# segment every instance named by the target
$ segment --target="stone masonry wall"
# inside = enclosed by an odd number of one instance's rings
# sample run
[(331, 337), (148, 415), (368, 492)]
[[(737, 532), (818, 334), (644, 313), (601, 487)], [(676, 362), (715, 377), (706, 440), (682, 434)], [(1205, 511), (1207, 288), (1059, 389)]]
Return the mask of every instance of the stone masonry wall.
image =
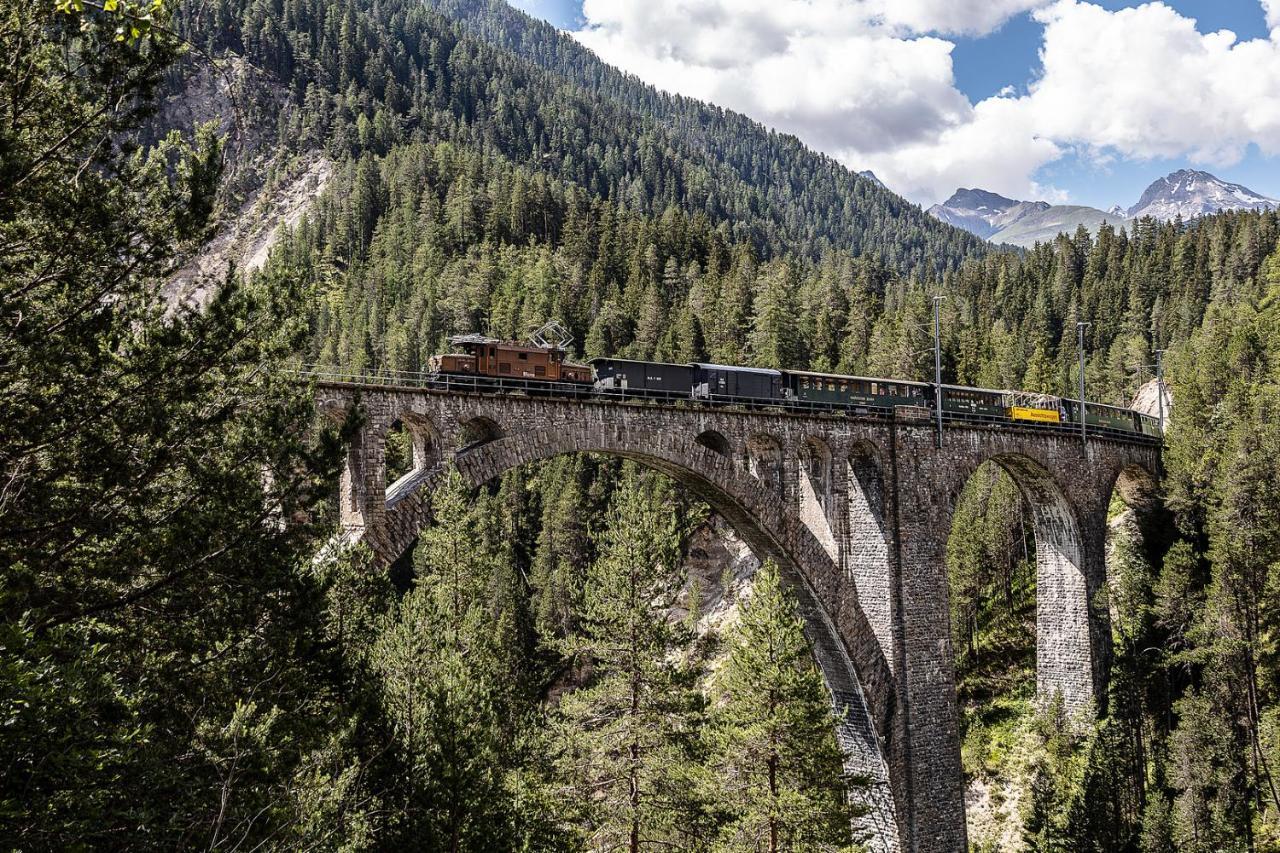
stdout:
[[(948, 426), (940, 449), (929, 423), (635, 402), (620, 403), (333, 384), (317, 388), (317, 404), (339, 417), (357, 407), (366, 421), (351, 449), (342, 485), (341, 518), (348, 538), (364, 540), (385, 561), (400, 556), (430, 521), (432, 488), (451, 461), (472, 484), (485, 483), (511, 468), (568, 452), (597, 452), (632, 458), (668, 474), (719, 512), (760, 557), (778, 560), (800, 599), (816, 654), (842, 721), (839, 738), (851, 768), (878, 780), (869, 795), (877, 850), (960, 851), (967, 847), (945, 556), (953, 509), (963, 484), (984, 461), (993, 460), (1010, 472), (1031, 505), (1038, 545), (1037, 686), (1042, 697), (1060, 691), (1070, 708), (1093, 709), (1105, 692), (1110, 637), (1107, 614), (1092, 605), (1104, 580), (1105, 507), (1124, 472), (1158, 474), (1158, 450), (1149, 445), (1080, 437), (1037, 429)], [(414, 470), (392, 485), (385, 482), (383, 439), (397, 421), (414, 437)]]

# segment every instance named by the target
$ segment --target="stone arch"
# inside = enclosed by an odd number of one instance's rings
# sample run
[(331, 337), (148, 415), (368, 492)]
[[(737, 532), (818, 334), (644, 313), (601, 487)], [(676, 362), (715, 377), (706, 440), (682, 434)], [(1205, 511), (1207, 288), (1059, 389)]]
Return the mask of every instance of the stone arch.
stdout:
[(457, 449), (461, 452), (486, 444), (504, 437), (505, 433), (496, 421), (483, 415), (476, 415), (461, 421), (459, 425), (456, 442)]
[(759, 481), (766, 491), (779, 496), (783, 495), (784, 485), (784, 463), (782, 447), (778, 440), (769, 434), (755, 433), (749, 436), (744, 446), (744, 462), (749, 473)]
[(1106, 594), (1105, 611), (1112, 634), (1102, 639), (1126, 645), (1132, 637), (1133, 617), (1142, 603), (1131, 599), (1132, 588), (1117, 571), (1127, 563), (1130, 569), (1150, 572), (1153, 579), (1160, 573), (1164, 554), (1173, 543), (1176, 528), (1160, 498), (1158, 477), (1140, 463), (1132, 462), (1121, 466), (1108, 481), (1107, 505), (1097, 524), (1103, 529), (1102, 542)]
[(1117, 492), (1126, 505), (1136, 508), (1150, 508), (1159, 503), (1159, 477), (1139, 462), (1130, 462), (1120, 467), (1111, 481), (1112, 492)]
[[(1022, 452), (1003, 452), (987, 458), (1011, 476), (1021, 494), (1031, 519), (1035, 542), (1036, 590), (1036, 696), (1044, 703), (1060, 693), (1065, 707), (1073, 715), (1096, 712), (1099, 658), (1105, 651), (1097, 647), (1095, 622), (1099, 617), (1091, 601), (1095, 585), (1086, 565), (1085, 543), (1077, 513), (1062, 486), (1043, 464)], [(970, 468), (960, 482), (965, 484), (981, 465)], [(953, 493), (950, 508), (954, 511), (959, 491)]]
[[(870, 785), (855, 792), (870, 808), (860, 820), (862, 829), (874, 832), (873, 850), (899, 850), (895, 789), (882, 744), (892, 729), (897, 699), (892, 674), (872, 630), (854, 600), (845, 600), (835, 615), (822, 605), (827, 591), (840, 588), (840, 570), (813, 535), (765, 482), (746, 475), (736, 461), (694, 441), (647, 430), (600, 431), (582, 423), (537, 435), (505, 436), (461, 450), (453, 460), (466, 481), (476, 487), (513, 468), (565, 453), (594, 452), (628, 458), (667, 474), (691, 493), (711, 506), (732, 525), (757, 556), (774, 560), (797, 597), (814, 654), (838, 712), (838, 738), (851, 778), (870, 779)], [(420, 480), (414, 489), (388, 499), (385, 530), (365, 533), (384, 560), (392, 560), (406, 550), (430, 517), (430, 494), (445, 468), (439, 467)]]
[(890, 493), (885, 472), (887, 468), (879, 448), (867, 441), (859, 441), (852, 446), (845, 460), (847, 484), (847, 524), (846, 571), (853, 580), (863, 609), (883, 649), (891, 650), (893, 641), (893, 597), (895, 586), (892, 564), (892, 526), (889, 522), (889, 505)]
[(697, 444), (725, 457), (732, 457), (732, 446), (723, 434), (713, 429), (708, 429), (700, 433), (695, 440)]
[(832, 523), (833, 501), (832, 453), (826, 442), (820, 438), (809, 436), (802, 442), (799, 453), (798, 508), (801, 519), (827, 551), (833, 560), (839, 559)]
[[(431, 419), (422, 414), (404, 410), (392, 422), (383, 433), (384, 457), (384, 481), (388, 495), (407, 486), (439, 463), (444, 456), (439, 433)], [(392, 471), (385, 457), (387, 442), (391, 433), (398, 429), (402, 429), (409, 439), (407, 469), (394, 479), (391, 475)]]

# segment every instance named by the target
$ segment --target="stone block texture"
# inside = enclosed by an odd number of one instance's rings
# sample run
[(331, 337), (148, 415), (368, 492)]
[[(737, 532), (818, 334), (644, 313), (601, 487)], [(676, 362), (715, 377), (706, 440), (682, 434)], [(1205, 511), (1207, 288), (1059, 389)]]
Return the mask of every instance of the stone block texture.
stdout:
[[(451, 463), (475, 486), (516, 467), (564, 453), (593, 452), (629, 458), (664, 472), (721, 514), (760, 557), (777, 560), (799, 600), (816, 659), (832, 695), (848, 769), (873, 782), (850, 793), (871, 807), (861, 824), (874, 851), (964, 851), (966, 835), (945, 553), (954, 507), (965, 482), (983, 462), (994, 461), (1011, 474), (1030, 505), (1037, 541), (1037, 690), (1042, 699), (1060, 693), (1069, 709), (1093, 713), (1105, 695), (1110, 629), (1099, 592), (1105, 583), (1106, 514), (1112, 493), (1151, 495), (1159, 472), (1159, 448), (1141, 441), (1090, 438), (1028, 427), (947, 425), (940, 448), (931, 421), (813, 414), (680, 404), (469, 393), (346, 383), (318, 384), (317, 405), (339, 418), (358, 411), (362, 426), (350, 449), (341, 487), (343, 538), (367, 543), (380, 560), (392, 562), (407, 550), (431, 518), (431, 493)], [(414, 438), (413, 469), (391, 485), (386, 482), (384, 441), (397, 424)]]

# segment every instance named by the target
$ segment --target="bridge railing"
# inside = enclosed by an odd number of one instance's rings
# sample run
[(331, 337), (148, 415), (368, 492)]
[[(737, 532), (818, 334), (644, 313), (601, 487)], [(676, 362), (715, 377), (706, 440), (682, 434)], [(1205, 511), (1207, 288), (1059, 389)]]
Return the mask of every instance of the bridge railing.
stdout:
[[(309, 382), (372, 386), (455, 393), (509, 394), (563, 399), (609, 401), (620, 405), (653, 403), (695, 407), (739, 407), (781, 410), (789, 413), (831, 416), (848, 416), (892, 420), (898, 417), (897, 407), (816, 401), (786, 400), (713, 394), (694, 398), (692, 391), (686, 392), (645, 389), (597, 388), (588, 383), (572, 383), (544, 380), (374, 369), (356, 371), (325, 365), (304, 364), (295, 370), (298, 378)], [(1003, 428), (1079, 435), (1079, 424), (1018, 421), (986, 414), (944, 411), (942, 419), (945, 423), (998, 426)], [(1160, 436), (1090, 424), (1088, 434), (1144, 443), (1160, 443)], [(1089, 408), (1133, 413), (1129, 410), (1090, 402)]]

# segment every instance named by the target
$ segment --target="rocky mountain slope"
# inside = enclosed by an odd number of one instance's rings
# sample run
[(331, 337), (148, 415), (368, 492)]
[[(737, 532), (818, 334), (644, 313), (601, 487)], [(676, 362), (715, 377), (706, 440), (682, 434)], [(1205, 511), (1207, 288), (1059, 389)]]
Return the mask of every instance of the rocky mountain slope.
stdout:
[(1123, 223), (1124, 217), (1085, 206), (1065, 205), (1051, 205), (1043, 201), (1019, 201), (980, 189), (960, 188), (944, 203), (932, 206), (927, 212), (938, 219), (969, 231), (994, 243), (1005, 243), (1027, 247), (1053, 239), (1060, 232), (1072, 233), (1082, 224), (1094, 234), (1104, 222), (1118, 225)]
[(989, 238), (1001, 229), (1010, 220), (1011, 212), (1025, 204), (981, 189), (959, 188), (946, 202), (930, 207), (927, 212), (938, 219), (964, 229), (981, 237)]
[(1052, 205), (1042, 201), (1019, 201), (980, 189), (959, 188), (946, 202), (934, 205), (926, 211), (935, 218), (995, 243), (1005, 243), (1026, 247), (1051, 240), (1060, 233), (1073, 233), (1081, 224), (1094, 234), (1104, 222), (1120, 228), (1128, 220), (1146, 217), (1167, 221), (1179, 217), (1189, 219), (1226, 210), (1280, 210), (1280, 201), (1262, 195), (1242, 185), (1225, 181), (1207, 172), (1183, 169), (1150, 183), (1137, 203), (1127, 208), (1115, 204), (1106, 212), (1093, 207), (1073, 205)]
[(992, 242), (1028, 247), (1053, 240), (1060, 233), (1072, 234), (1082, 225), (1094, 235), (1104, 223), (1117, 228), (1123, 227), (1126, 221), (1124, 217), (1102, 211), (1093, 207), (1074, 205), (1048, 205), (1043, 202), (1024, 202), (1018, 215), (1012, 219), (991, 238)]
[[(762, 258), (788, 253), (817, 258), (834, 247), (877, 259), (901, 271), (954, 269), (964, 258), (984, 255), (989, 248), (965, 232), (939, 223), (920, 208), (786, 134), (775, 133), (747, 117), (694, 99), (673, 97), (611, 67), (568, 36), (502, 3), (488, 0), (394, 0), (372, 5), (350, 0), (293, 4), (273, 10), (246, 0), (223, 0), (227, 19), (238, 26), (219, 27), (192, 7), (179, 10), (178, 31), (224, 60), (250, 65), (266, 82), (246, 90), (242, 106), (257, 108), (257, 92), (290, 93), (283, 105), (276, 96), (263, 106), (262, 130), (282, 162), (322, 154), (336, 165), (369, 154), (381, 156), (405, 141), (450, 142), (468, 149), (482, 149), (535, 170), (548, 179), (570, 182), (589, 195), (610, 198), (653, 216), (674, 209), (723, 225), (734, 239), (751, 242)], [(181, 102), (189, 85), (184, 81), (174, 99)], [(330, 32), (329, 18), (345, 22)]]
[(1225, 210), (1269, 210), (1280, 209), (1280, 200), (1266, 197), (1239, 184), (1225, 181), (1203, 171), (1184, 169), (1172, 173), (1153, 182), (1144, 192), (1138, 202), (1127, 210), (1127, 215), (1133, 218), (1147, 216), (1162, 220), (1171, 220), (1180, 215), (1184, 220)]

